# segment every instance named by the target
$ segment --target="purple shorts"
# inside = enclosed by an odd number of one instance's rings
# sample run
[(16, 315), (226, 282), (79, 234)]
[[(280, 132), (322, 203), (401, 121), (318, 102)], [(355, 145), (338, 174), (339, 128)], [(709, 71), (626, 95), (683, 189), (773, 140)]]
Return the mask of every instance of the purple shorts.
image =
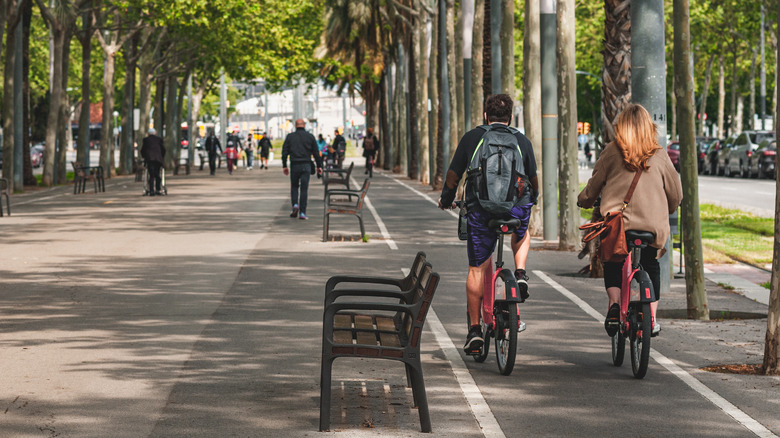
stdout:
[[(495, 216), (478, 208), (474, 208), (469, 211), (467, 215), (468, 223), (468, 234), (467, 249), (469, 265), (475, 267), (479, 266), (491, 257), (497, 241), (497, 236), (495, 232), (490, 230), (487, 226), (489, 220), (495, 218)], [(515, 232), (521, 240), (525, 235), (528, 228), (531, 211), (533, 204), (528, 204), (516, 206), (503, 218), (508, 219), (513, 218), (520, 219), (521, 225)]]

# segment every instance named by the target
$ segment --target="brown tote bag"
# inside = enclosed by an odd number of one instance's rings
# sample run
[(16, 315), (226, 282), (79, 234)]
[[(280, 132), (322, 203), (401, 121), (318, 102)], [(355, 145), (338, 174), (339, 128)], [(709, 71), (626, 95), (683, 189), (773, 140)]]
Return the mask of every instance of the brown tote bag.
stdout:
[(623, 262), (628, 254), (628, 249), (625, 237), (623, 218), (623, 212), (628, 205), (632, 197), (637, 184), (642, 172), (641, 168), (636, 173), (620, 210), (608, 212), (601, 221), (584, 224), (578, 228), (587, 232), (582, 241), (589, 242), (598, 236), (601, 238), (599, 250), (599, 256), (603, 262)]

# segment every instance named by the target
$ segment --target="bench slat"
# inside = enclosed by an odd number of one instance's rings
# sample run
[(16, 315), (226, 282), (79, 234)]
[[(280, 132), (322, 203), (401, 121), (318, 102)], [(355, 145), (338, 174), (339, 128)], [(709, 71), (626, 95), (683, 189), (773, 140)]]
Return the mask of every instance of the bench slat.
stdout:
[(352, 331), (347, 331), (338, 330), (334, 332), (333, 338), (335, 343), (340, 344), (353, 344)]
[(357, 344), (377, 346), (377, 340), (375, 332), (367, 332), (358, 331), (356, 334)]
[(399, 337), (395, 334), (391, 333), (386, 333), (380, 332), (379, 334), (381, 341), (381, 345), (384, 347), (395, 347), (399, 348), (402, 347)]

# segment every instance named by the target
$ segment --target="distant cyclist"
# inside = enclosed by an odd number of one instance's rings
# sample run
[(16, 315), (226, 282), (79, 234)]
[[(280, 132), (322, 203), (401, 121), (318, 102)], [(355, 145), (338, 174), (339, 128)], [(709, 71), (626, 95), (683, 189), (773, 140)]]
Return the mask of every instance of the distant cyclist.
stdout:
[[(624, 230), (648, 231), (655, 234), (655, 241), (641, 250), (641, 265), (648, 274), (656, 292), (656, 298), (660, 300), (660, 266), (656, 258), (664, 254), (664, 246), (670, 233), (668, 215), (676, 210), (682, 199), (682, 194), (680, 178), (664, 149), (657, 143), (657, 128), (647, 110), (638, 104), (629, 104), (618, 117), (615, 127), (615, 140), (607, 145), (596, 162), (590, 179), (578, 197), (578, 205), (589, 209), (601, 197), (600, 211), (604, 213), (620, 209), (637, 170), (642, 169), (643, 173), (639, 179), (631, 202), (624, 211)], [(604, 327), (610, 337), (617, 333), (620, 316), (620, 299), (623, 263), (604, 262), (604, 281), (609, 301), (608, 311)], [(653, 321), (653, 335), (657, 335), (661, 325)], [(652, 313), (656, 315), (657, 301), (651, 303)]]
[[(537, 167), (531, 143), (521, 132), (508, 126), (512, 120), (513, 101), (509, 95), (499, 94), (487, 97), (485, 118), (488, 124), (468, 131), (460, 141), (449, 168), (439, 202), (439, 208), (446, 209), (453, 208), (458, 184), (465, 171), (469, 170), (465, 199), (468, 210), (468, 235), (467, 248), (469, 268), (466, 286), (469, 329), (464, 350), (468, 353), (478, 349), (485, 343), (479, 321), (484, 284), (490, 280), (485, 276), (491, 266), (490, 261), (497, 239), (496, 233), (487, 227), (489, 220), (495, 218), (520, 219), (521, 225), (512, 236), (512, 247), (516, 268), (515, 274), (522, 298), (527, 297), (528, 279), (525, 269), (530, 246), (530, 238), (527, 231), (532, 207), (538, 195)], [(524, 175), (517, 175), (518, 193), (513, 199), (511, 209), (505, 214), (497, 215), (486, 210), (478, 200), (477, 183), (471, 179), (476, 176), (476, 169), (470, 170), (472, 161), (489, 132), (502, 136), (502, 140), (512, 142), (512, 147), (506, 153), (518, 156), (517, 166), (522, 166)], [(504, 169), (504, 173), (513, 171), (513, 169)], [(486, 175), (486, 180), (490, 179), (491, 175)]]

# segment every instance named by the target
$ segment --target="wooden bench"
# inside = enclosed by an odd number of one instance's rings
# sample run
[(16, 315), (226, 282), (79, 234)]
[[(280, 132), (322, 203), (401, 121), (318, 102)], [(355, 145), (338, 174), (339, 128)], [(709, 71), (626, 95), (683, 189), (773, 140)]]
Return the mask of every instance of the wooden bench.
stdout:
[(330, 184), (343, 184), (348, 191), (350, 188), (350, 179), (352, 171), (354, 167), (354, 163), (353, 161), (347, 169), (340, 168), (324, 169), (323, 172), (323, 178), (324, 190), (327, 196)]
[(5, 196), (8, 215), (9, 217), (11, 214), (10, 204), (9, 189), (9, 180), (5, 178), (0, 178), (0, 217), (4, 216), (3, 215), (2, 202), (2, 198)]
[(101, 166), (91, 166), (87, 167), (78, 162), (73, 161), (72, 165), (74, 172), (74, 194), (85, 193), (87, 181), (93, 181), (95, 194), (100, 191), (105, 192), (105, 182), (103, 176), (103, 170)]
[(331, 214), (350, 214), (356, 216), (359, 221), (361, 235), (361, 239), (365, 239), (365, 230), (362, 213), (364, 202), (370, 183), (370, 179), (366, 178), (361, 189), (362, 190), (346, 190), (338, 189), (326, 191), (325, 196), (325, 208), (323, 220), (323, 242), (328, 240), (329, 221)]
[[(396, 360), (404, 363), (408, 382), (412, 386), (414, 404), (419, 413), (422, 432), (431, 432), (431, 425), (420, 357), (420, 342), (422, 331), (440, 276), (433, 272), (430, 263), (423, 263), (416, 286), (406, 293), (397, 293), (398, 303), (380, 302), (366, 302), (364, 298), (373, 296), (388, 297), (391, 291), (364, 291), (352, 295), (361, 297), (361, 301), (357, 302), (339, 300), (326, 305), (324, 310), (321, 373), (320, 431), (329, 431), (330, 425), (332, 365), (336, 357), (372, 358)], [(326, 296), (326, 304), (331, 297)]]

